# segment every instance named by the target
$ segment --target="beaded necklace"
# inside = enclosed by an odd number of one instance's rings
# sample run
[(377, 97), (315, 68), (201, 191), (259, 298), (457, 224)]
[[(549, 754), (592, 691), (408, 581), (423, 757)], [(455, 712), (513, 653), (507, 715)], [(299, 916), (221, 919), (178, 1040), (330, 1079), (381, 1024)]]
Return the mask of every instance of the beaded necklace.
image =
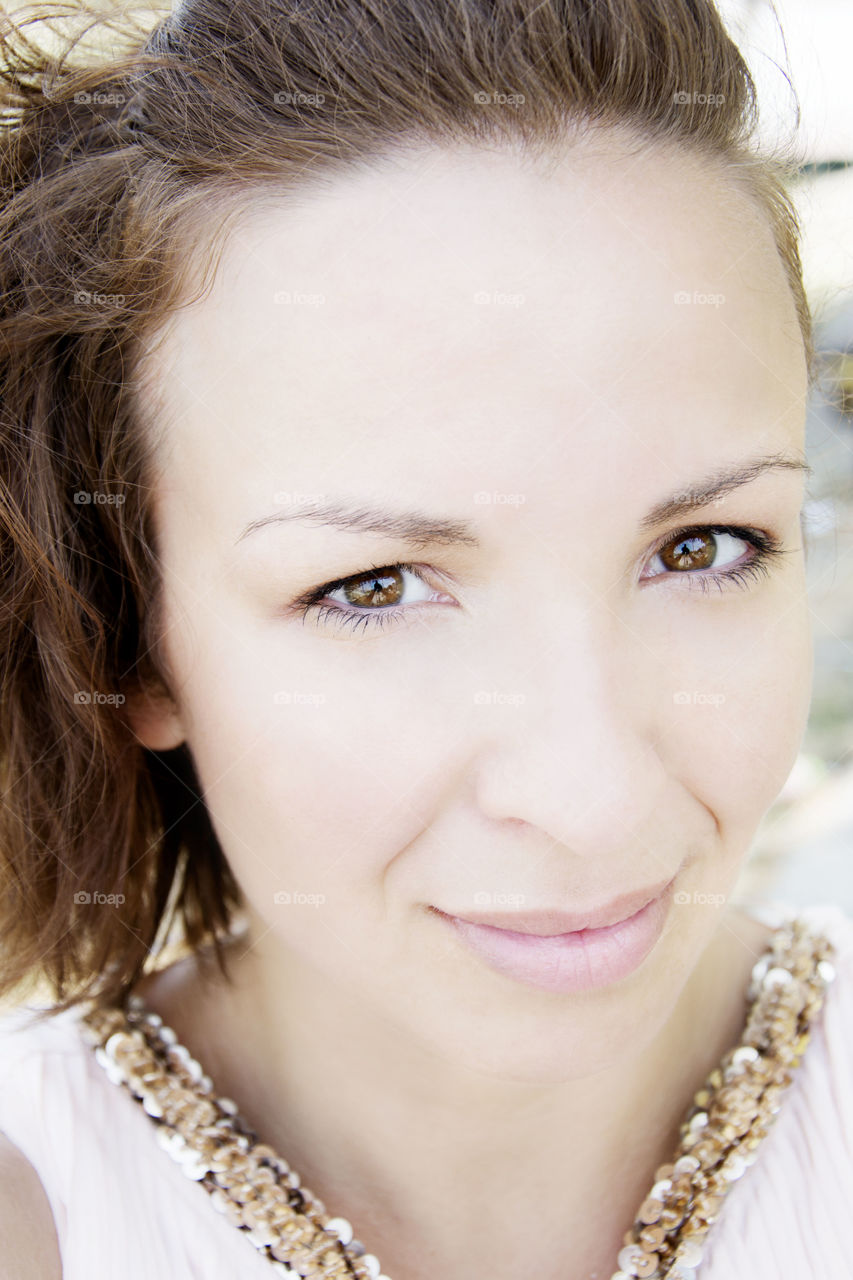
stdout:
[[(654, 1183), (623, 1240), (612, 1279), (696, 1280), (706, 1235), (718, 1217), (725, 1195), (754, 1161), (808, 1043), (812, 1024), (835, 973), (833, 942), (795, 914), (775, 930), (750, 974), (748, 1015), (739, 1045), (728, 1051), (697, 1090), (680, 1126), (680, 1140), (672, 1161), (656, 1168)], [(301, 1184), (298, 1173), (242, 1119), (233, 1100), (217, 1096), (212, 1080), (157, 1014), (148, 1010), (140, 996), (130, 994), (122, 1006), (90, 1002), (80, 1021), (81, 1031), (111, 1081), (126, 1088), (153, 1120), (158, 1141), (187, 1175), (205, 1187), (213, 1203), (272, 1264), (272, 1274), (314, 1280), (388, 1280), (376, 1256), (367, 1252), (344, 1217), (328, 1217), (324, 1203)]]

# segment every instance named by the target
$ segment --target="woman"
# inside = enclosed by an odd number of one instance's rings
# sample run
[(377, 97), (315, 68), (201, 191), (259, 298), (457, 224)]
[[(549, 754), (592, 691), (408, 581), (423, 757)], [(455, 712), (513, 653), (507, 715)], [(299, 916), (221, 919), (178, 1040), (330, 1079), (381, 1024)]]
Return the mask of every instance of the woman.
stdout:
[[(757, 825), (788, 777), (808, 715), (811, 652), (801, 527), (805, 399), (815, 359), (783, 164), (754, 152), (752, 81), (711, 3), (530, 4), (183, 4), (138, 48), (45, 66), (19, 26), (6, 33), (9, 117), (3, 151), (4, 751), (4, 993), (15, 1002), (2, 1033), (5, 1267), (18, 1277), (394, 1276), (394, 1280), (670, 1276), (676, 1280), (847, 1275), (845, 1207), (853, 1190), (850, 1095), (853, 921), (818, 905), (791, 921), (738, 908), (731, 894)], [(175, 932), (187, 942), (181, 960), (162, 964)]]

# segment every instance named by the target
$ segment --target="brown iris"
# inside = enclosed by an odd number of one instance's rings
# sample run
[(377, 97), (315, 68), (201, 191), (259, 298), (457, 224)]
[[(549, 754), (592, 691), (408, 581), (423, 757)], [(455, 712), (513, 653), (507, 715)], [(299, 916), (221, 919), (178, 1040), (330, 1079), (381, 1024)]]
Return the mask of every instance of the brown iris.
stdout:
[(344, 593), (348, 603), (358, 606), (396, 604), (403, 595), (404, 589), (402, 574), (396, 569), (372, 571), (353, 578), (341, 588)]
[(698, 533), (673, 540), (658, 552), (663, 563), (669, 569), (692, 570), (710, 567), (713, 562), (717, 547), (716, 540), (711, 533)]

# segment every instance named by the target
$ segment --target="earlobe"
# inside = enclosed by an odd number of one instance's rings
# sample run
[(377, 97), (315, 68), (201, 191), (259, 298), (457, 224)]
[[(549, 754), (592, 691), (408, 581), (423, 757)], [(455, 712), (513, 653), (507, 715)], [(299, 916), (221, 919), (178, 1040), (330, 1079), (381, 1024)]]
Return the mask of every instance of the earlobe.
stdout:
[(153, 691), (138, 688), (127, 694), (124, 709), (125, 718), (141, 745), (151, 750), (164, 751), (180, 746), (186, 736), (180, 716), (173, 700), (166, 691)]

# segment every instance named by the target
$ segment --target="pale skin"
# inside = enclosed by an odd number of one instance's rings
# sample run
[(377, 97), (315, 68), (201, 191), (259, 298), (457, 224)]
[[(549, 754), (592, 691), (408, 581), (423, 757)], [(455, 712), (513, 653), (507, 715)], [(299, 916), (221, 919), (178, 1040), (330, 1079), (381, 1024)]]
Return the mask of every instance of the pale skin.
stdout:
[[(250, 935), (232, 950), (233, 989), (187, 960), (139, 989), (333, 1214), (345, 1216), (393, 1280), (609, 1279), (626, 1231), (660, 1164), (670, 1157), (691, 1094), (742, 1030), (747, 979), (769, 931), (730, 902), (753, 833), (793, 766), (808, 714), (812, 657), (800, 522), (804, 473), (772, 468), (713, 503), (641, 531), (639, 522), (665, 496), (690, 490), (718, 468), (773, 454), (803, 458), (806, 369), (794, 308), (765, 218), (747, 196), (706, 162), (659, 147), (642, 158), (610, 134), (538, 165), (506, 150), (426, 151), (335, 182), (300, 206), (260, 205), (229, 243), (211, 293), (175, 316), (150, 369), (167, 427), (155, 505), (165, 588), (164, 647), (174, 699), (131, 699), (129, 715), (142, 743), (159, 750), (189, 744), (218, 837), (246, 898)], [(677, 894), (655, 948), (629, 977), (582, 994), (552, 994), (496, 973), (459, 944), (427, 907), (463, 914), (481, 895), (519, 895), (525, 908), (590, 908), (672, 876)], [(708, 589), (654, 556), (679, 529), (723, 523), (773, 533), (785, 548), (764, 577)], [(482, 545), (413, 547), (395, 537), (292, 520), (239, 536), (247, 525), (309, 496), (470, 521)], [(314, 612), (302, 623), (291, 602), (310, 589), (400, 562), (414, 565), (388, 626), (340, 628)], [(711, 570), (750, 559), (750, 544), (721, 538)], [(336, 590), (328, 608), (355, 607)], [(482, 691), (523, 697), (483, 701)]]

